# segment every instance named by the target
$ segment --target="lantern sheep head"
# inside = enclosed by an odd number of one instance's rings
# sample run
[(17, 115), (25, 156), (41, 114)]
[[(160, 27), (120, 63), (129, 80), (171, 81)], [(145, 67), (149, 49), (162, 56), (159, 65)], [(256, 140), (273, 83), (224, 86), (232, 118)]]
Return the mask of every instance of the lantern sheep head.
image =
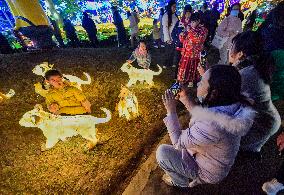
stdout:
[[(81, 90), (82, 90), (81, 86), (83, 85), (87, 85), (91, 84), (91, 78), (89, 74), (85, 72), (82, 73), (86, 76), (87, 80), (83, 80), (79, 78), (76, 76), (63, 74), (64, 80), (67, 80), (73, 86)], [(31, 71), (37, 75), (44, 77), (46, 72), (53, 69), (54, 65), (52, 64), (48, 64), (48, 62), (43, 62), (43, 63), (36, 66), (35, 67), (35, 68)], [(48, 92), (48, 86), (45, 87), (46, 89), (43, 88), (41, 83), (39, 82), (35, 84), (34, 83), (35, 88), (35, 92), (40, 95), (44, 97)]]
[(43, 133), (46, 138), (46, 143), (43, 149), (49, 149), (53, 147), (59, 140), (65, 141), (66, 137), (71, 137), (79, 134), (84, 138), (89, 141), (88, 148), (93, 149), (97, 143), (98, 140), (96, 136), (96, 130), (95, 125), (97, 124), (104, 123), (108, 122), (111, 118), (111, 112), (104, 108), (101, 109), (105, 112), (106, 116), (105, 118), (97, 118), (93, 116), (89, 115), (83, 115), (65, 116), (55, 115), (44, 111), (42, 105), (36, 105), (33, 110), (26, 112), (23, 116), (19, 122), (20, 125), (26, 127), (37, 127), (41, 129)]
[(34, 69), (32, 71), (34, 74), (44, 77), (46, 72), (53, 69), (54, 64), (49, 64), (48, 62), (44, 62), (34, 67)]
[(120, 99), (118, 104), (117, 105), (117, 109), (119, 113), (119, 117), (124, 117), (128, 120), (129, 120), (138, 116), (139, 116), (138, 106), (138, 102), (137, 98), (134, 93), (131, 92), (127, 87), (123, 86), (122, 85), (121, 90), (119, 96)]
[(128, 73), (129, 79), (129, 81), (126, 86), (128, 87), (132, 86), (132, 85), (137, 83), (137, 81), (144, 82), (144, 81), (150, 85), (151, 86), (155, 85), (154, 84), (153, 80), (153, 76), (161, 74), (162, 70), (162, 69), (158, 64), (159, 71), (157, 72), (155, 72), (149, 69), (138, 69), (134, 67), (130, 64), (128, 63), (124, 63), (121, 68), (122, 71)]
[(0, 102), (5, 101), (3, 100), (9, 99), (15, 95), (15, 91), (12, 89), (11, 88), (7, 94), (4, 94), (0, 92)]

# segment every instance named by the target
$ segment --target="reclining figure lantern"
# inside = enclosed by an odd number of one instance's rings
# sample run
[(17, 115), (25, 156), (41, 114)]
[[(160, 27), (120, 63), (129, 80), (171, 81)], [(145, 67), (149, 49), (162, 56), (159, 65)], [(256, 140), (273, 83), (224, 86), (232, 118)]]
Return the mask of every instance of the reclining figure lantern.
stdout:
[(0, 103), (3, 101), (7, 99), (9, 99), (15, 95), (15, 91), (12, 89), (11, 88), (7, 94), (4, 94), (0, 92)]
[[(86, 81), (82, 80), (76, 76), (63, 74), (63, 77), (68, 80), (71, 84), (81, 90), (81, 85), (86, 85), (91, 84), (91, 78), (89, 74), (84, 72), (83, 74), (87, 77), (87, 79)], [(37, 75), (44, 77), (46, 72), (49, 70), (52, 70), (54, 65), (52, 64), (48, 64), (48, 62), (43, 62), (43, 63), (36, 66), (35, 67), (35, 68), (31, 71)], [(47, 92), (48, 92), (48, 89), (44, 89), (42, 88), (42, 84), (38, 82), (34, 85), (35, 87), (35, 91), (36, 93), (41, 95), (41, 96), (45, 97)]]
[(26, 127), (37, 127), (41, 129), (46, 139), (45, 149), (49, 149), (53, 147), (59, 140), (65, 141), (67, 137), (75, 136), (79, 134), (80, 135), (87, 140), (90, 141), (89, 145), (89, 149), (91, 149), (97, 144), (98, 140), (96, 136), (96, 130), (95, 125), (97, 124), (104, 123), (108, 122), (111, 118), (111, 112), (104, 108), (101, 109), (105, 112), (106, 116), (105, 118), (97, 118), (93, 116), (89, 115), (83, 115), (65, 116), (55, 115), (44, 111), (41, 105), (39, 104), (34, 107), (34, 109), (25, 113), (19, 122), (20, 125)]
[(119, 117), (124, 117), (128, 120), (129, 120), (138, 116), (139, 115), (138, 110), (138, 103), (137, 98), (134, 93), (131, 92), (127, 87), (123, 86), (122, 87), (119, 96), (120, 100), (118, 104), (117, 105), (117, 109), (119, 113)]
[(153, 76), (161, 74), (162, 70), (162, 69), (158, 64), (159, 71), (157, 72), (155, 72), (149, 69), (138, 69), (134, 67), (130, 64), (128, 63), (124, 63), (121, 68), (122, 71), (128, 73), (129, 77), (129, 81), (126, 86), (128, 87), (132, 86), (132, 85), (137, 83), (137, 81), (144, 82), (144, 81), (150, 85), (151, 86), (155, 85), (154, 84), (153, 80)]

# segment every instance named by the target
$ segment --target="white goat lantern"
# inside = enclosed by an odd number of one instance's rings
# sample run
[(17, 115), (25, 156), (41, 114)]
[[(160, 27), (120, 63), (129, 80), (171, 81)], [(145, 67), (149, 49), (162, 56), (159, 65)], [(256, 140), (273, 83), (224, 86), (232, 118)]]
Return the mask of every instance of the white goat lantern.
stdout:
[(15, 91), (12, 89), (11, 88), (7, 94), (4, 94), (0, 92), (0, 102), (5, 101), (3, 100), (9, 99), (15, 95)]
[(26, 127), (37, 127), (41, 129), (46, 139), (45, 149), (49, 149), (53, 147), (59, 140), (65, 141), (65, 138), (75, 136), (79, 134), (84, 138), (89, 141), (88, 145), (89, 149), (93, 149), (97, 143), (98, 140), (96, 136), (96, 130), (95, 125), (97, 124), (104, 123), (108, 122), (111, 118), (111, 112), (103, 107), (102, 109), (106, 114), (106, 118), (97, 118), (93, 116), (89, 115), (83, 115), (65, 116), (55, 115), (44, 111), (41, 105), (39, 104), (34, 107), (34, 109), (25, 113), (19, 122), (20, 125)]
[(124, 117), (128, 120), (132, 120), (131, 119), (136, 117), (139, 115), (138, 106), (138, 102), (137, 98), (134, 93), (133, 93), (126, 87), (122, 86), (119, 96), (120, 100), (118, 104), (117, 105), (117, 109), (119, 113), (119, 117)]
[(129, 79), (129, 81), (126, 86), (128, 87), (132, 86), (132, 85), (137, 83), (137, 81), (144, 82), (144, 81), (150, 85), (151, 86), (153, 86), (154, 85), (153, 78), (156, 74), (157, 75), (161, 74), (162, 70), (162, 69), (158, 64), (159, 71), (157, 72), (155, 72), (149, 69), (138, 69), (132, 66), (132, 65), (128, 63), (124, 63), (121, 68), (122, 71), (128, 73)]
[[(81, 85), (86, 85), (91, 84), (91, 78), (89, 74), (85, 72), (82, 73), (87, 77), (87, 80), (83, 80), (79, 78), (76, 76), (63, 74), (64, 79), (67, 79), (71, 84), (71, 85), (76, 87), (81, 90), (82, 90)], [(35, 74), (44, 77), (46, 72), (53, 69), (54, 65), (52, 64), (48, 64), (48, 62), (43, 62), (43, 63), (36, 66), (35, 67), (32, 71)], [(43, 89), (41, 83), (37, 83), (33, 86), (35, 86), (35, 92), (39, 94), (44, 97), (48, 91), (48, 89)]]

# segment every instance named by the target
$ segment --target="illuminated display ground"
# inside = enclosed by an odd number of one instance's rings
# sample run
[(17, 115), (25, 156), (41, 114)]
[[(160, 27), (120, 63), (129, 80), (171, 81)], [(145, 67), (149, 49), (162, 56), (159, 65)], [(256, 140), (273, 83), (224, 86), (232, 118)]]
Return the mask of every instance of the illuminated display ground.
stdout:
[[(119, 70), (132, 51), (114, 49), (68, 49), (39, 54), (31, 53), (10, 55), (1, 57), (0, 68), (0, 92), (7, 93), (11, 87), (17, 93), (13, 97), (0, 103), (1, 120), (0, 127), (0, 162), (2, 171), (0, 171), (0, 194), (14, 194), (18, 192), (25, 192), (31, 194), (36, 194), (40, 193), (51, 194), (63, 192), (68, 194), (93, 192), (93, 194), (99, 194), (117, 191), (116, 187), (121, 187), (120, 183), (133, 172), (134, 168), (139, 165), (140, 160), (145, 157), (144, 153), (148, 154), (151, 146), (158, 138), (162, 131), (162, 118), (166, 115), (161, 99), (162, 93), (171, 83), (170, 79), (173, 75), (166, 71), (154, 77), (155, 85), (152, 89), (138, 85), (132, 88), (139, 102), (139, 116), (133, 120), (128, 121), (124, 118), (119, 118), (118, 113), (115, 109), (119, 99), (121, 84), (128, 84), (128, 74)], [(31, 72), (33, 68), (44, 61), (48, 61), (65, 74), (69, 74), (84, 78), (83, 72), (88, 72), (92, 79), (91, 85), (82, 85), (83, 90), (92, 104), (93, 115), (97, 117), (106, 117), (105, 113), (99, 108), (103, 107), (109, 109), (112, 114), (112, 118), (108, 123), (95, 125), (98, 130), (97, 136), (102, 143), (96, 146), (94, 151), (89, 152), (83, 149), (87, 141), (80, 136), (69, 138), (65, 142), (59, 141), (54, 147), (47, 151), (41, 153), (41, 145), (45, 143), (45, 138), (40, 128), (20, 127), (19, 122), (24, 113), (33, 109), (34, 105), (40, 103), (45, 107), (44, 98), (35, 93), (33, 84), (41, 81), (41, 77)], [(157, 65), (160, 53), (155, 51), (151, 70), (158, 71)]]

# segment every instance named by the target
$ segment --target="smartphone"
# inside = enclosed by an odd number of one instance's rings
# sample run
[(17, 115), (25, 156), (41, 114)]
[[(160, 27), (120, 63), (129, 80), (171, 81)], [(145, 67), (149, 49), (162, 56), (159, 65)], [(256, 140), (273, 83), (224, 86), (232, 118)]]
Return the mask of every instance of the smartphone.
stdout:
[(170, 87), (170, 91), (172, 92), (174, 96), (178, 96), (177, 95), (181, 90), (181, 88), (180, 83), (177, 82), (175, 83)]
[(206, 65), (207, 57), (207, 53), (204, 49), (200, 54), (200, 63), (201, 67), (203, 67), (206, 71)]

